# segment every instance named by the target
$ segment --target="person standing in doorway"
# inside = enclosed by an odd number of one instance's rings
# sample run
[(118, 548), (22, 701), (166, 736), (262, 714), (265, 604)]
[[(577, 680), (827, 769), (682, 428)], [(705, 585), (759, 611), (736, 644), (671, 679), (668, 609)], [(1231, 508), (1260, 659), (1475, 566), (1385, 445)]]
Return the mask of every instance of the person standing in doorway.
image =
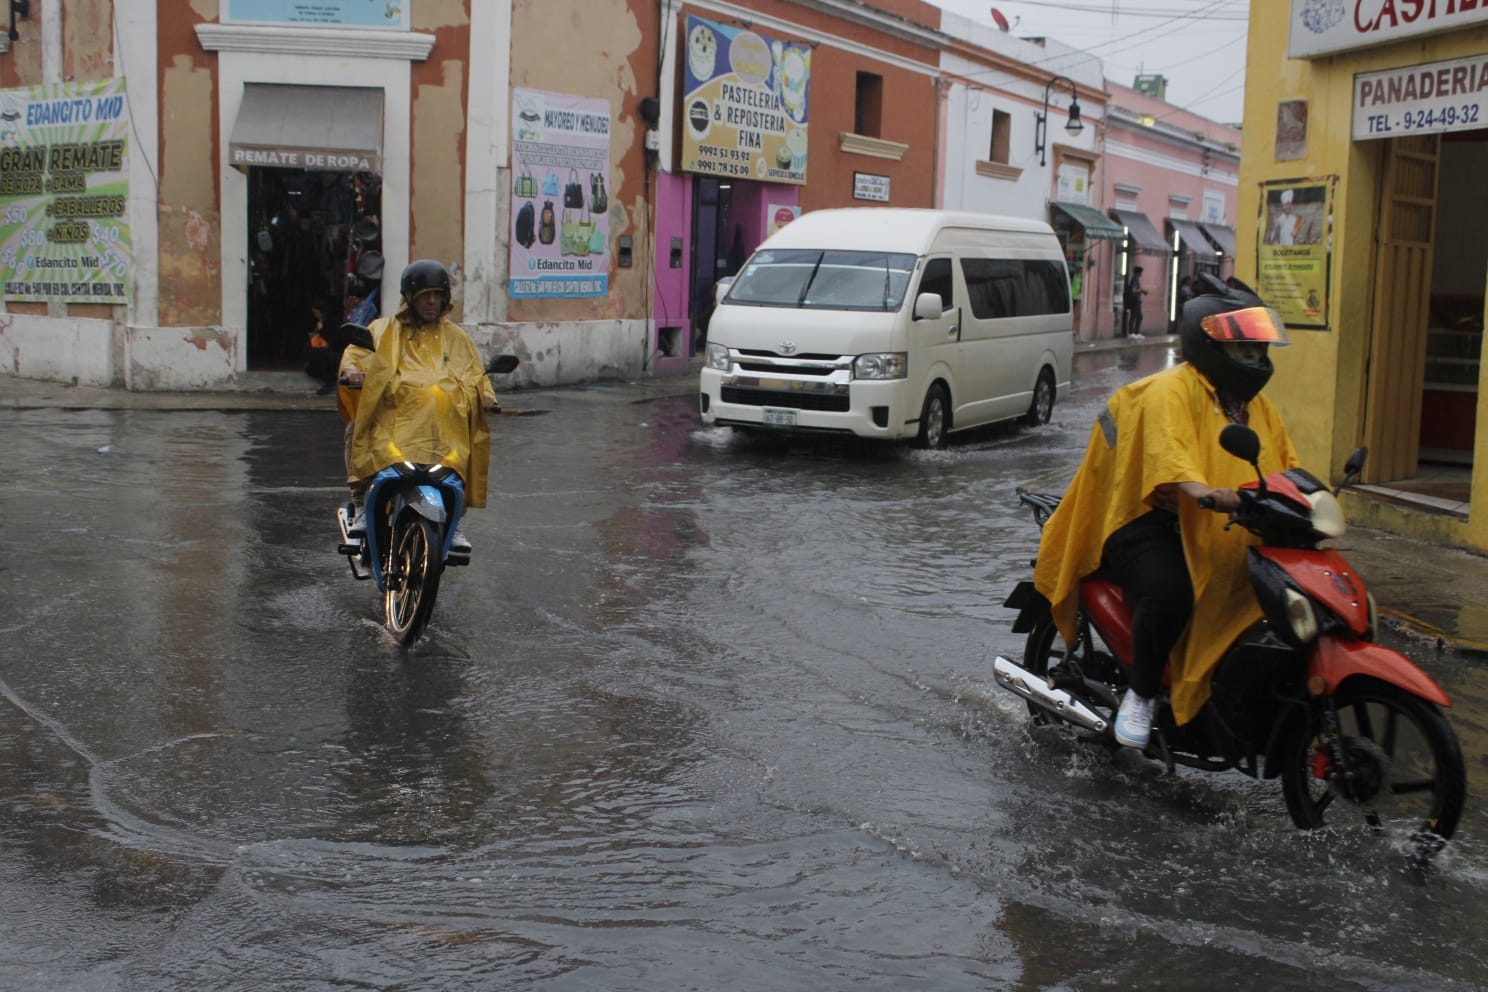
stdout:
[(1123, 306), (1124, 332), (1127, 337), (1139, 338), (1143, 336), (1140, 332), (1142, 321), (1142, 299), (1148, 292), (1141, 287), (1141, 276), (1144, 270), (1141, 266), (1135, 266), (1128, 275), (1123, 291)]

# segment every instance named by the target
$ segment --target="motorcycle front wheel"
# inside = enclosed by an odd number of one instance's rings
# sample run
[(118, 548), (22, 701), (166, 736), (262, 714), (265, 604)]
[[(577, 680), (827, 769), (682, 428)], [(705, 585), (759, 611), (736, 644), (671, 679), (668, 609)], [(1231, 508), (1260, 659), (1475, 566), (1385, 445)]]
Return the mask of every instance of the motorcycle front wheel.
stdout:
[(394, 525), (391, 537), (389, 565), (386, 578), (385, 609), (387, 627), (403, 646), (412, 645), (423, 632), (433, 611), (443, 566), (439, 528), (432, 522), (413, 512), (406, 512)]
[(1321, 717), (1316, 717), (1293, 733), (1283, 746), (1282, 787), (1290, 816), (1302, 830), (1345, 825), (1355, 818), (1374, 831), (1411, 839), (1428, 832), (1446, 840), (1454, 833), (1465, 799), (1465, 769), (1459, 742), (1438, 707), (1391, 684), (1358, 677), (1345, 683), (1332, 698), (1339, 717), (1339, 737), (1346, 768), (1337, 767)]

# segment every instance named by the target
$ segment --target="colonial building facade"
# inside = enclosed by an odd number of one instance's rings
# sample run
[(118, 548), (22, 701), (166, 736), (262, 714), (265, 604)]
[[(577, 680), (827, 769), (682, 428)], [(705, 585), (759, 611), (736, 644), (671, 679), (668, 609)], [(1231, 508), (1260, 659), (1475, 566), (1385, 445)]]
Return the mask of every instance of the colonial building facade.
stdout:
[(1367, 445), (1369, 497), (1350, 496), (1354, 519), (1444, 542), (1488, 550), (1488, 462), (1481, 351), (1488, 266), (1488, 203), (1478, 182), (1488, 161), (1488, 11), (1475, 5), (1429, 5), (1409, 14), (1390, 5), (1318, 5), (1299, 0), (1259, 0), (1251, 6), (1245, 139), (1241, 164), (1237, 270), (1282, 309), (1293, 338), (1268, 392), (1280, 401), (1290, 423), (1308, 425), (1294, 434), (1307, 465), (1336, 470), (1356, 445)]
[[(257, 376), (298, 376), (309, 330), (396, 307), (400, 270), (413, 258), (437, 258), (454, 274), (457, 317), (481, 346), (520, 354), (519, 386), (689, 372), (705, 337), (716, 285), (774, 230), (803, 211), (838, 206), (954, 207), (1043, 219), (1059, 231), (1079, 294), (1076, 335), (1111, 337), (1119, 319), (1119, 279), (1142, 242), (1108, 212), (1133, 185), (1119, 174), (1133, 158), (1126, 109), (1115, 109), (1098, 60), (1048, 39), (1024, 40), (916, 0), (729, 0), (514, 3), (502, 0), (266, 4), (245, 0), (35, 0), (0, 65), (1, 361), (10, 374), (146, 390), (251, 386)], [(1136, 183), (1155, 197), (1183, 182), (1190, 210), (1209, 209), (1193, 139)], [(1195, 121), (1165, 113), (1154, 133), (1176, 148)], [(1181, 220), (1169, 191), (1166, 210), (1138, 205), (1155, 218)]]

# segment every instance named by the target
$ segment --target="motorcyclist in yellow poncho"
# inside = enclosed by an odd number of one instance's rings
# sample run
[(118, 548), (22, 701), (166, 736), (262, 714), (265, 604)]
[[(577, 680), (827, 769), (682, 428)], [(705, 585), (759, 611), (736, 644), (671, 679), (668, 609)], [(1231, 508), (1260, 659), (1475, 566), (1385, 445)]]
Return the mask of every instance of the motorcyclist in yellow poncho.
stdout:
[[(1204, 274), (1194, 281), (1196, 296), (1184, 305), (1178, 326), (1184, 362), (1123, 387), (1114, 394), (1092, 430), (1083, 461), (1062, 501), (1043, 529), (1035, 572), (1035, 587), (1051, 604), (1055, 621), (1067, 643), (1074, 644), (1079, 580), (1102, 567), (1134, 609), (1131, 687), (1123, 697), (1114, 722), (1116, 740), (1129, 747), (1146, 748), (1165, 665), (1171, 664), (1170, 703), (1179, 725), (1191, 721), (1209, 697), (1209, 675), (1234, 639), (1261, 615), (1249, 581), (1245, 548), (1257, 540), (1242, 528), (1225, 529), (1226, 514), (1240, 506), (1236, 488), (1255, 477), (1251, 466), (1220, 449), (1218, 435), (1228, 422), (1246, 424), (1260, 435), (1262, 474), (1296, 467), (1297, 458), (1280, 415), (1260, 391), (1273, 373), (1267, 345), (1287, 343), (1282, 319), (1244, 284)], [(1201, 497), (1212, 499), (1214, 513), (1199, 507)]]
[[(463, 329), (445, 316), (452, 307), (450, 274), (440, 262), (421, 259), (406, 266), (400, 280), (401, 306), (395, 315), (375, 320), (370, 326), (374, 348), (347, 346), (340, 363), (340, 377), (353, 390), (342, 390), (343, 415), (348, 417), (347, 472), (357, 510), (351, 531), (358, 534), (364, 527), (362, 503), (355, 496), (378, 471), (400, 461), (450, 466), (463, 480), (465, 506), (475, 508), (485, 506), (489, 455), (489, 433), (484, 412), (500, 408), (475, 345)], [(469, 554), (470, 544), (457, 526), (451, 541), (451, 551)]]

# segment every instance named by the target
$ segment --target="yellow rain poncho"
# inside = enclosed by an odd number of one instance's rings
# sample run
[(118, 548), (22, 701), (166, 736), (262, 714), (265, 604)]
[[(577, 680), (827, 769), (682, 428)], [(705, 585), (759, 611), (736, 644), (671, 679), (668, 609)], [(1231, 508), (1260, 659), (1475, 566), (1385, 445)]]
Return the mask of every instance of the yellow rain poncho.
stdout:
[(489, 457), (489, 433), (483, 403), (495, 403), (495, 395), (475, 346), (461, 327), (446, 319), (416, 330), (406, 306), (397, 316), (381, 318), (370, 325), (376, 350), (348, 347), (341, 366), (359, 368), (366, 376), (359, 396), (349, 405), (354, 424), (349, 454), (349, 483), (365, 480), (390, 464), (403, 461), (452, 467), (464, 481), (466, 507), (485, 506)]
[[(1106, 539), (1115, 531), (1155, 507), (1159, 486), (1197, 481), (1211, 488), (1237, 488), (1256, 477), (1249, 464), (1223, 451), (1217, 438), (1228, 420), (1210, 384), (1192, 365), (1185, 363), (1130, 384), (1114, 394), (1092, 430), (1084, 459), (1063, 499), (1043, 530), (1035, 572), (1035, 587), (1052, 603), (1055, 622), (1067, 642), (1074, 643), (1079, 580), (1099, 568)], [(1256, 539), (1238, 526), (1225, 530), (1228, 515), (1199, 508), (1194, 499), (1177, 498), (1182, 541), (1196, 600), (1192, 620), (1170, 655), (1172, 708), (1180, 725), (1192, 719), (1208, 699), (1210, 674), (1235, 638), (1261, 615), (1250, 584), (1245, 551)], [(1280, 417), (1268, 400), (1258, 395), (1248, 403), (1248, 422), (1261, 441), (1260, 469), (1267, 474), (1296, 466), (1297, 458)]]

